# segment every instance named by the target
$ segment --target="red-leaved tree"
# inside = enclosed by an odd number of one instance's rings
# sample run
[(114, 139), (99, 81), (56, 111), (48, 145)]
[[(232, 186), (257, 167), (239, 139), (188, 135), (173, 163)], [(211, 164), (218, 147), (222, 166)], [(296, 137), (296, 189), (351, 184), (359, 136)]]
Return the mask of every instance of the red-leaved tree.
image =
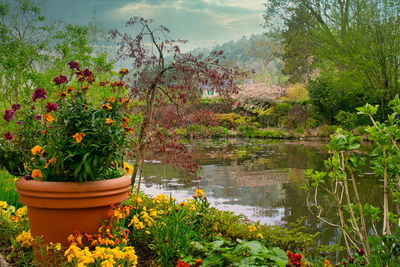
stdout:
[(132, 185), (134, 185), (138, 170), (142, 173), (144, 160), (150, 155), (154, 158), (156, 157), (194, 174), (198, 166), (194, 163), (174, 131), (178, 127), (184, 122), (183, 113), (187, 113), (198, 103), (202, 86), (212, 87), (223, 98), (230, 100), (233, 93), (237, 93), (237, 88), (234, 79), (239, 73), (237, 69), (219, 64), (219, 60), (223, 53), (222, 51), (212, 52), (208, 55), (195, 55), (188, 53), (183, 53), (179, 47), (187, 41), (181, 40), (173, 40), (168, 37), (169, 30), (163, 26), (154, 26), (153, 20), (133, 16), (125, 25), (137, 35), (132, 35), (115, 30), (111, 31), (112, 38), (117, 39), (119, 47), (117, 55), (121, 59), (128, 60), (132, 65), (133, 79), (129, 89), (131, 98), (135, 104), (136, 112), (142, 112), (143, 120), (138, 126), (134, 150), (135, 155), (134, 170), (132, 177)]

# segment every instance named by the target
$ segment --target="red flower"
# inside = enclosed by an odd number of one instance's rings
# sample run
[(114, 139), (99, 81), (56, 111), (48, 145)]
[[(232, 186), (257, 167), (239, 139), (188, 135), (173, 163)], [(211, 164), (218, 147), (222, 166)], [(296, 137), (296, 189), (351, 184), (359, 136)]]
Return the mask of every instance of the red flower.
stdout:
[(35, 90), (32, 97), (33, 101), (36, 102), (36, 100), (41, 98), (46, 99), (46, 96), (45, 95), (47, 94), (45, 90), (43, 88), (39, 88)]
[(52, 111), (56, 111), (58, 107), (57, 104), (50, 102), (49, 103), (48, 102), (46, 106), (47, 112), (48, 113), (50, 113)]
[(6, 110), (4, 115), (3, 116), (3, 117), (7, 122), (11, 122), (10, 121), (14, 114), (14, 111), (12, 110)]
[(176, 267), (190, 267), (190, 264), (188, 263), (182, 262), (182, 261), (180, 258), (177, 263)]
[(361, 256), (363, 256), (365, 253), (363, 249), (357, 249), (357, 253)]
[(68, 78), (66, 76), (60, 75), (56, 77), (53, 80), (57, 86), (58, 85), (65, 83), (68, 83)]
[(11, 132), (7, 131), (9, 132), (5, 133), (5, 137), (8, 141), (9, 140), (13, 139), (13, 134), (12, 136)]
[(72, 61), (68, 63), (69, 66), (71, 70), (76, 69), (79, 71), (80, 69), (79, 64), (76, 62)]

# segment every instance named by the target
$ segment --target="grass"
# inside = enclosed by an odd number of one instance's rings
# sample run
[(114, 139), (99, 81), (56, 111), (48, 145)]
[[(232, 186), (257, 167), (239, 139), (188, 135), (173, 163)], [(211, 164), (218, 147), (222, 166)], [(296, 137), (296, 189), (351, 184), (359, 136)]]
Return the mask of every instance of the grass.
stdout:
[(15, 182), (17, 177), (14, 176), (10, 174), (4, 169), (3, 169), (1, 170), (0, 171), (0, 201), (6, 201), (9, 205), (13, 206), (17, 209), (21, 207), (22, 206), (20, 202), (19, 203), (19, 198), (17, 193), (15, 189)]

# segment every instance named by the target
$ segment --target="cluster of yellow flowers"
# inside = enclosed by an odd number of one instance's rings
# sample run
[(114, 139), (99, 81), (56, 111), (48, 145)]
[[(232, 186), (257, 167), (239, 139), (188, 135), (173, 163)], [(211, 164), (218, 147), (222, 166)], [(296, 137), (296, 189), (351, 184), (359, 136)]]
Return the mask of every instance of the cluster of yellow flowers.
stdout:
[[(248, 226), (250, 233), (251, 233), (255, 232), (257, 229), (254, 225), (250, 225)], [(257, 233), (257, 235), (254, 235), (258, 238), (263, 239), (263, 235), (261, 233)]]
[(111, 248), (101, 247), (97, 246), (94, 251), (90, 251), (88, 247), (82, 249), (73, 242), (70, 247), (65, 251), (64, 255), (69, 263), (76, 262), (78, 265), (78, 267), (83, 267), (91, 263), (99, 262), (101, 267), (124, 266), (137, 266), (137, 262), (138, 258), (135, 251), (133, 247), (129, 246), (123, 247), (122, 249), (119, 247)]
[(16, 237), (16, 240), (20, 246), (24, 248), (28, 248), (32, 246), (33, 239), (31, 235), (29, 229), (26, 233), (24, 230), (21, 234)]
[[(138, 215), (138, 213), (134, 215), (130, 222), (128, 226), (134, 225), (133, 226), (138, 230), (140, 230), (145, 228), (145, 224), (147, 224), (148, 227), (152, 226), (152, 223), (159, 213), (158, 211), (154, 209), (149, 209), (148, 212), (146, 207), (143, 207), (143, 209)], [(149, 233), (151, 232), (145, 231)]]
[(24, 206), (15, 211), (15, 207), (9, 205), (4, 201), (0, 201), (0, 215), (1, 219), (11, 223), (16, 223), (21, 222), (25, 220), (28, 220), (27, 213), (27, 208), (28, 207)]

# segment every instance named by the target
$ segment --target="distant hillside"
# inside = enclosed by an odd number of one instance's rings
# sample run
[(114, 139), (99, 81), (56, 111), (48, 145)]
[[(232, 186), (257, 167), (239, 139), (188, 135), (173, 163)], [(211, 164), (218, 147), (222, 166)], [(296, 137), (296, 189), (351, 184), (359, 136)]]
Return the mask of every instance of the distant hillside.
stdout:
[[(249, 38), (243, 37), (236, 41), (230, 41), (221, 45), (218, 45), (210, 49), (205, 49), (201, 48), (189, 51), (194, 54), (206, 54), (213, 50), (215, 51), (224, 50), (224, 59), (220, 61), (222, 64), (235, 65), (255, 73), (250, 77), (257, 81), (264, 82), (263, 61), (265, 58), (273, 48), (269, 47), (269, 40), (263, 35), (253, 35)], [(280, 61), (274, 57), (267, 65), (267, 83), (271, 85), (281, 85), (284, 83), (281, 71), (282, 67)]]

